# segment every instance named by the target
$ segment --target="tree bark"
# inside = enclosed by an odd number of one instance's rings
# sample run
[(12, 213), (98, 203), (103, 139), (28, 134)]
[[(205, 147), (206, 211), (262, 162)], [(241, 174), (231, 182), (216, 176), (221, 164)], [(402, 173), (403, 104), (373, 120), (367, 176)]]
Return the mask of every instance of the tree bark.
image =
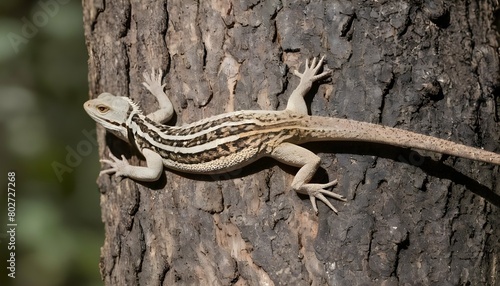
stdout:
[[(314, 214), (309, 199), (288, 190), (296, 169), (265, 159), (235, 172), (219, 176), (198, 176), (167, 171), (158, 182), (148, 184), (106, 175), (98, 178), (106, 237), (101, 252), (100, 270), (106, 285), (337, 285), (386, 284), (497, 285), (500, 256), (500, 186), (498, 167), (457, 158), (378, 145), (340, 143), (308, 144), (308, 148), (320, 154), (323, 163), (315, 181), (337, 178), (340, 182), (334, 191), (347, 196), (348, 202), (331, 201), (339, 210), (338, 216), (320, 202), (318, 215)], [(499, 48), (495, 21), (500, 7), (497, 0), (317, 1), (240, 0), (96, 1), (84, 0), (84, 25), (89, 57), (90, 96), (95, 97), (103, 91), (133, 98), (147, 114), (158, 108), (156, 101), (141, 84), (143, 71), (162, 68), (165, 72), (166, 89), (176, 109), (176, 117), (170, 124), (189, 123), (215, 114), (244, 109), (283, 109), (289, 95), (299, 81), (291, 71), (302, 68), (306, 58), (325, 54), (328, 68), (334, 70), (331, 81), (316, 86), (309, 97), (311, 114), (347, 118), (401, 128), (499, 152)], [(136, 165), (145, 163), (132, 148), (98, 127), (101, 157), (124, 154)]]

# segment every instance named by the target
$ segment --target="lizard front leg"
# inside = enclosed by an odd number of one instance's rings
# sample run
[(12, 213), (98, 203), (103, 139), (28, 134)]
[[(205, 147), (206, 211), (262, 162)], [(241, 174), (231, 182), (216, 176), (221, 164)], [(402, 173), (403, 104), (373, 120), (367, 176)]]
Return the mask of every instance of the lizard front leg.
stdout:
[(317, 208), (316, 199), (320, 199), (322, 201), (336, 213), (337, 211), (326, 198), (325, 195), (342, 201), (346, 201), (344, 196), (325, 190), (325, 188), (329, 188), (337, 184), (337, 179), (325, 184), (314, 184), (309, 182), (319, 167), (320, 159), (317, 155), (307, 149), (291, 143), (282, 143), (276, 147), (270, 155), (273, 158), (283, 163), (300, 168), (296, 174), (291, 185), (292, 189), (296, 192), (309, 195), (313, 208), (316, 213), (318, 212)]
[(166, 122), (171, 119), (174, 113), (173, 105), (168, 97), (164, 91), (165, 84), (162, 85), (162, 72), (160, 68), (157, 73), (153, 68), (150, 76), (145, 71), (143, 74), (145, 81), (143, 84), (156, 98), (159, 104), (160, 109), (154, 112), (147, 115), (148, 118), (156, 122), (161, 123)]
[(158, 180), (163, 170), (163, 162), (161, 156), (157, 153), (149, 149), (143, 149), (142, 153), (146, 159), (147, 167), (135, 166), (130, 165), (123, 155), (122, 156), (121, 160), (117, 158), (110, 152), (110, 157), (112, 160), (103, 159), (99, 161), (106, 164), (111, 165), (111, 168), (101, 171), (99, 175), (107, 174), (111, 174), (115, 173), (116, 176), (120, 176), (127, 177), (140, 181), (154, 181)]

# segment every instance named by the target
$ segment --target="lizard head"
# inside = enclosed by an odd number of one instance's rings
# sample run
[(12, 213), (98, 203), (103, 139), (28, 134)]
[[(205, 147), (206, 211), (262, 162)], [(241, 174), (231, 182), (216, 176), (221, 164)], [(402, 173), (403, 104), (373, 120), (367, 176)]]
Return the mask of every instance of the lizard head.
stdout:
[(141, 113), (137, 105), (128, 98), (126, 97), (116, 96), (109, 93), (102, 93), (97, 98), (86, 101), (83, 106), (88, 115), (107, 130), (124, 140), (127, 140), (128, 134), (128, 129), (127, 127), (132, 114)]

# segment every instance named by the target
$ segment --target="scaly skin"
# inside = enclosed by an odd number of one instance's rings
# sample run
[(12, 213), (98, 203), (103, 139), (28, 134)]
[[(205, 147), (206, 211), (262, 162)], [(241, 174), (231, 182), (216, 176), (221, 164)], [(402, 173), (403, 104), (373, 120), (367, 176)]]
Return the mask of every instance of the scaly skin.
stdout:
[(151, 75), (144, 74), (145, 86), (158, 100), (161, 109), (145, 116), (134, 102), (127, 98), (114, 96), (108, 93), (101, 94), (98, 98), (85, 102), (84, 108), (94, 120), (122, 139), (136, 146), (147, 160), (147, 167), (131, 166), (123, 156), (120, 160), (110, 153), (110, 159), (100, 161), (111, 166), (100, 174), (113, 174), (130, 178), (140, 181), (156, 181), (165, 167), (184, 172), (210, 174), (222, 173), (243, 167), (265, 156), (273, 158), (283, 163), (300, 168), (290, 186), (296, 192), (309, 195), (313, 208), (317, 212), (316, 199), (321, 200), (335, 212), (338, 212), (326, 198), (329, 197), (344, 201), (344, 197), (328, 190), (338, 182), (334, 180), (325, 184), (314, 184), (309, 182), (319, 167), (321, 158), (299, 144), (313, 141), (362, 141), (427, 150), (500, 165), (500, 155), (490, 152), (441, 139), (404, 130), (368, 123), (351, 120), (308, 115), (304, 98), (314, 82), (330, 75), (329, 71), (319, 73), (323, 60), (314, 58), (311, 64), (307, 60), (303, 74), (295, 70), (294, 74), (301, 78), (300, 82), (289, 98), (286, 109), (282, 111), (240, 111), (218, 115), (179, 127), (160, 124), (171, 119), (174, 110), (161, 82), (162, 74), (153, 71)]

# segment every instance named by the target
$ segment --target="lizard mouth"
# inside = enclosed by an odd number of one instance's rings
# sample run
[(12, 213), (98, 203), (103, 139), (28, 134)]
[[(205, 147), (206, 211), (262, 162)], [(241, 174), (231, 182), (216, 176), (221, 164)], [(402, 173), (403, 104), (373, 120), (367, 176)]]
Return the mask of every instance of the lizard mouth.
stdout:
[(83, 105), (84, 110), (95, 120), (95, 116), (92, 111), (92, 105), (90, 101), (86, 101)]

